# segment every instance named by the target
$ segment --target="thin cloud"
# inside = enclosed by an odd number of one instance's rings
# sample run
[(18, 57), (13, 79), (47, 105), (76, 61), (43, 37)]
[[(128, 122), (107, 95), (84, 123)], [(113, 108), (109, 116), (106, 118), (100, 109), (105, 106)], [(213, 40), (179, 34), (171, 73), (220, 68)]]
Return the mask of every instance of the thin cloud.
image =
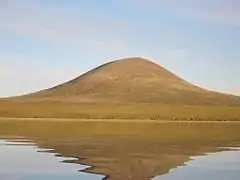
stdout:
[(155, 11), (163, 11), (174, 15), (178, 18), (182, 18), (196, 20), (205, 22), (209, 23), (228, 25), (236, 26), (240, 26), (240, 0), (147, 0), (149, 1), (143, 0), (119, 1), (115, 0), (115, 2), (122, 5), (138, 7), (145, 8)]
[(208, 22), (212, 22), (229, 25), (240, 26), (240, 10), (239, 12), (240, 5), (240, 1), (236, 0), (210, 0), (212, 1), (206, 0), (184, 0), (178, 1), (174, 0), (170, 0), (166, 5), (178, 14), (179, 14), (187, 18), (189, 18), (206, 21)]
[[(131, 51), (134, 51), (135, 42), (129, 42), (129, 37), (135, 37), (139, 32), (135, 24), (130, 23), (126, 24), (108, 19), (99, 18), (98, 15), (92, 12), (77, 11), (59, 8), (47, 8), (42, 5), (40, 5), (38, 1), (23, 0), (20, 4), (19, 1), (8, 0), (9, 2), (7, 8), (0, 8), (0, 30), (2, 29), (22, 35), (31, 37), (44, 39), (44, 40), (59, 44), (60, 43), (70, 45), (76, 47), (87, 46), (91, 48), (97, 48), (112, 51), (121, 52), (126, 54)], [(175, 30), (159, 28), (159, 32), (164, 33), (169, 43), (175, 46), (190, 46), (188, 45), (199, 47), (202, 43), (198, 40), (190, 38), (186, 35), (180, 33)], [(166, 6), (170, 9), (174, 7), (174, 0), (166, 1), (155, 1), (153, 0), (148, 3), (157, 3), (156, 7)]]
[(50, 8), (39, 4), (38, 1), (21, 1), (24, 3), (18, 3), (20, 2), (10, 0), (6, 7), (0, 6), (0, 29), (7, 31), (12, 32), (26, 36), (29, 36), (42, 39), (53, 42), (66, 44), (71, 44), (75, 46), (96, 46), (100, 48), (118, 49), (124, 51), (127, 45), (114, 35), (118, 34), (124, 34), (124, 29), (120, 24), (110, 20), (100, 18), (93, 14), (84, 12), (52, 7)]

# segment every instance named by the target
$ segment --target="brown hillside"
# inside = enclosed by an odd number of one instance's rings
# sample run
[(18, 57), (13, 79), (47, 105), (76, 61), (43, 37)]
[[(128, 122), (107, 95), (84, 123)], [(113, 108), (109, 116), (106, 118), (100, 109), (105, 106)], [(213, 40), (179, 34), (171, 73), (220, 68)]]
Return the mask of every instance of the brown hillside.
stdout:
[(109, 103), (143, 103), (180, 104), (203, 105), (240, 105), (240, 98), (235, 96), (208, 91), (187, 82), (160, 66), (148, 60), (140, 58), (129, 58), (127, 59), (119, 60), (100, 66), (73, 80), (55, 87), (43, 91), (20, 97), (20, 99), (29, 100), (55, 100), (75, 102), (86, 102)]

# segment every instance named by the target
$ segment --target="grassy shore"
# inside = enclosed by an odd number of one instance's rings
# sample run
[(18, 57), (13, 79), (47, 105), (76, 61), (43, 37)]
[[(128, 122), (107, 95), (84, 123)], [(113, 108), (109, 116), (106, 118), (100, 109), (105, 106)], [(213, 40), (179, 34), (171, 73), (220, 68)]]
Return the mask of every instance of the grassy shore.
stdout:
[(189, 121), (240, 121), (240, 107), (209, 106), (198, 106), (176, 105), (148, 104), (104, 104), (82, 103), (40, 102), (31, 102), (9, 101), (3, 101), (3, 99), (0, 103), (0, 117), (5, 118), (50, 118), (73, 119), (109, 119), (142, 120), (160, 120)]
[(108, 122), (115, 123), (123, 123), (121, 124), (128, 123), (152, 124), (150, 123), (158, 124), (183, 124), (240, 124), (240, 121), (234, 121), (226, 120), (228, 121), (214, 120), (208, 121), (204, 120), (200, 121), (196, 121), (192, 120), (193, 121), (185, 120), (174, 121), (172, 120), (159, 120), (139, 119), (134, 120), (130, 119), (83, 119), (63, 118), (17, 118), (11, 117), (13, 118), (8, 118), (0, 117), (0, 122), (4, 122), (9, 121), (14, 122), (34, 122), (32, 121), (39, 122), (73, 122), (92, 123), (110, 123)]

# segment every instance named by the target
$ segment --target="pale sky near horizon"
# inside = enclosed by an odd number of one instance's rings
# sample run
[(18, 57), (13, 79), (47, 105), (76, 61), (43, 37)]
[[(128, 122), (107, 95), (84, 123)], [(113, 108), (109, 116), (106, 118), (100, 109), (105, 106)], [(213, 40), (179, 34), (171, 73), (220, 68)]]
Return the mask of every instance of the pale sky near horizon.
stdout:
[(72, 79), (97, 66), (112, 60), (121, 59), (126, 57), (139, 56), (151, 59), (190, 82), (208, 89), (223, 92), (240, 95), (240, 0), (110, 0), (6, 0), (0, 0), (0, 97), (4, 97), (23, 94), (47, 88)]

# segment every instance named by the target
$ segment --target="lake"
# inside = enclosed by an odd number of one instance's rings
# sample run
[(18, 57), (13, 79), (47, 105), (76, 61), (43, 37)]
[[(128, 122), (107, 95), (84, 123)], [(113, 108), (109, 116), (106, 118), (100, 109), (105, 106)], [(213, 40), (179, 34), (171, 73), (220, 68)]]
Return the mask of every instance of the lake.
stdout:
[(76, 180), (80, 179), (87, 180), (124, 180), (128, 179), (137, 180), (200, 180), (204, 179), (219, 180), (240, 180), (240, 123), (195, 123), (167, 122), (163, 123), (125, 122), (86, 122), (62, 121), (58, 122), (54, 121), (28, 121), (0, 120), (0, 180)]

